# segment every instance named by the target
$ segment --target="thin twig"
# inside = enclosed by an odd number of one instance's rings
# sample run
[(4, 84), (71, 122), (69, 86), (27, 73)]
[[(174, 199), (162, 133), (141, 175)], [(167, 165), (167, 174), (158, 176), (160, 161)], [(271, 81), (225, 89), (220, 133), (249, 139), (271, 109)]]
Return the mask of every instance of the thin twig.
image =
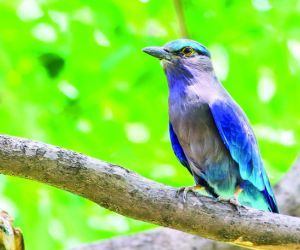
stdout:
[(179, 29), (180, 37), (184, 38), (188, 38), (189, 36), (187, 30), (185, 19), (183, 7), (181, 0), (173, 0), (174, 5), (178, 21), (179, 27)]

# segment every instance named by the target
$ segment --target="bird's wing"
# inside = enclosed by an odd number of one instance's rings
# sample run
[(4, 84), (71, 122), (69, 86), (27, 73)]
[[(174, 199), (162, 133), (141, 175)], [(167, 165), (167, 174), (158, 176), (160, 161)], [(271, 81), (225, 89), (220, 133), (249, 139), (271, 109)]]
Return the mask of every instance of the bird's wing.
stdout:
[(272, 211), (274, 212), (278, 212), (277, 204), (266, 173), (264, 169), (263, 164), (257, 143), (254, 134), (246, 117), (240, 108), (235, 103), (222, 100), (218, 100), (209, 105), (215, 123), (221, 137), (232, 158), (236, 161), (239, 167), (241, 178), (250, 182), (259, 190), (263, 193), (266, 200), (269, 204)]
[(173, 129), (171, 122), (169, 122), (169, 128), (170, 138), (173, 150), (176, 156), (183, 166), (185, 166), (189, 171), (193, 176), (193, 174), (191, 170), (187, 159), (182, 148), (176, 135)]

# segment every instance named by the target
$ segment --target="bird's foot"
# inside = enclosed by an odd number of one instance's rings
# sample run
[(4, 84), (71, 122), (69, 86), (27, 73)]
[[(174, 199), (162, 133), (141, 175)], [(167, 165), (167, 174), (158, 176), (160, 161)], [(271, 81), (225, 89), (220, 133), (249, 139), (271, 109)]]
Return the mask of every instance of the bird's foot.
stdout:
[(239, 202), (237, 198), (238, 197), (234, 197), (229, 199), (229, 203), (232, 204), (239, 213), (241, 212), (240, 209), (241, 208), (247, 208)]
[(237, 209), (235, 210), (239, 210), (240, 206), (241, 207), (245, 208), (245, 206), (241, 204), (240, 203), (237, 198), (237, 197), (234, 196), (234, 197), (227, 199), (224, 198), (220, 196), (215, 199), (219, 202), (225, 201), (226, 202), (230, 203), (232, 205)]
[(240, 186), (241, 185), (237, 185), (235, 190), (234, 195), (232, 198), (226, 199), (225, 199), (220, 196), (217, 199), (217, 201), (227, 201), (231, 204), (239, 211), (240, 206), (241, 207), (245, 208), (245, 206), (241, 205), (238, 200), (238, 197), (243, 190)]
[(241, 205), (236, 197), (233, 197), (229, 199), (228, 202), (236, 207), (240, 207), (243, 205)]
[(177, 190), (176, 193), (176, 198), (178, 198), (180, 194), (180, 193), (184, 193), (182, 195), (182, 199), (183, 203), (186, 203), (187, 199), (187, 193), (191, 191), (192, 192), (195, 194), (196, 190), (198, 190), (202, 188), (203, 187), (199, 185), (195, 185), (195, 186), (182, 187)]
[(226, 199), (220, 196), (219, 195), (216, 199), (216, 201), (220, 202), (224, 201), (228, 201), (228, 199)]

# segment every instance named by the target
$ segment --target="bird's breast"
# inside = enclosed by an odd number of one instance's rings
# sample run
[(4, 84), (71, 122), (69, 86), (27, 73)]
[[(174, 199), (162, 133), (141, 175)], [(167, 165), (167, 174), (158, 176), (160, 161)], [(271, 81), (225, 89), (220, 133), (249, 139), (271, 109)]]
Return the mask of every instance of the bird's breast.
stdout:
[(224, 156), (224, 152), (228, 152), (227, 151), (220, 137), (212, 116), (210, 110), (208, 103), (200, 99), (191, 101), (178, 98), (176, 101), (169, 100), (169, 117), (180, 144), (189, 160), (195, 162), (199, 168), (204, 168), (213, 161), (216, 162), (221, 161)]

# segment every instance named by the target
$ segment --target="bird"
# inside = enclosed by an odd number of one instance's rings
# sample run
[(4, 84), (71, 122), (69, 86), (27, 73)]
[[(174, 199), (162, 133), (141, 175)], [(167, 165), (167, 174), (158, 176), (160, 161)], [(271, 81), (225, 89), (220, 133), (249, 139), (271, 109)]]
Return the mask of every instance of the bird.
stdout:
[(275, 213), (279, 213), (277, 203), (268, 178), (254, 132), (246, 115), (241, 108), (225, 89), (217, 77), (212, 64), (211, 55), (207, 48), (196, 41), (188, 39), (176, 39), (162, 46), (155, 46), (143, 48), (144, 52), (160, 60), (167, 79), (169, 94), (168, 100), (169, 130), (171, 144), (174, 152), (180, 162), (192, 175), (195, 182), (194, 186), (179, 188), (178, 193), (182, 192), (183, 202), (186, 202), (188, 191), (205, 190), (208, 195), (220, 200), (226, 200), (237, 207), (242, 206)]

